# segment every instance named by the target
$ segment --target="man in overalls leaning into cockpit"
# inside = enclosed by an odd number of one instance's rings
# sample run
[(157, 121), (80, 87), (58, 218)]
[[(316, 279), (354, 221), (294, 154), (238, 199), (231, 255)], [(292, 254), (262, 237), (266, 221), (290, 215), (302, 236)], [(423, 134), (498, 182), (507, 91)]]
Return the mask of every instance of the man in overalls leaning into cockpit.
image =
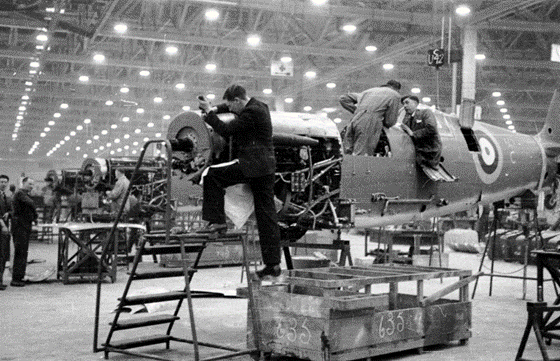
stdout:
[(371, 88), (360, 93), (350, 93), (340, 96), (339, 102), (343, 108), (351, 112), (353, 116), (350, 122), (345, 129), (343, 139), (343, 143), (346, 154), (361, 155), (368, 155), (373, 156), (379, 153), (376, 149), (381, 136), (383, 132), (383, 127), (389, 128), (396, 124), (400, 105), (400, 96), (398, 92), (401, 88), (401, 84), (394, 80), (389, 80), (385, 85), (378, 87)]

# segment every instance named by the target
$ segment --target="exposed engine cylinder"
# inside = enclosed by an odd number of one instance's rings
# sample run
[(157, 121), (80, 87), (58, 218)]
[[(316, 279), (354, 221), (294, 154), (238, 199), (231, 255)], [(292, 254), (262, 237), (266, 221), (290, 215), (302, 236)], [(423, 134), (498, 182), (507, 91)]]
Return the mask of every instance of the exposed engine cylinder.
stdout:
[[(281, 206), (279, 217), (285, 238), (295, 238), (311, 228), (329, 228), (339, 226), (344, 220), (337, 217), (335, 210), (340, 189), (340, 166), (342, 158), (342, 151), (340, 134), (334, 123), (326, 117), (317, 115), (294, 113), (272, 112), (273, 139), (277, 164), (276, 172), (275, 195)], [(175, 117), (170, 124), (168, 131), (167, 138), (173, 141), (173, 151), (172, 168), (181, 171), (188, 179), (197, 180), (204, 169), (210, 165), (229, 161), (236, 158), (235, 145), (214, 132), (196, 112), (186, 112)], [(229, 113), (217, 115), (222, 121), (227, 122), (234, 120), (236, 115)]]

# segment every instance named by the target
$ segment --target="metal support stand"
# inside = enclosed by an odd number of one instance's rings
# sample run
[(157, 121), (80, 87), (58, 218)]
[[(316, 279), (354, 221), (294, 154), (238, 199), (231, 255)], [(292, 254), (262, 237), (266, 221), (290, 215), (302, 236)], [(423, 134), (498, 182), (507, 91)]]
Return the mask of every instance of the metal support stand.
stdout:
[[(498, 211), (504, 208), (503, 202), (494, 204), (494, 216), (490, 232), (492, 236), (488, 238), (479, 266), (478, 271), (481, 272), (485, 258), (489, 251), (491, 252), (491, 272), (485, 275), (490, 276), (489, 296), (492, 296), (493, 284), (494, 277), (498, 277), (515, 279), (519, 279), (523, 280), (523, 295), (522, 299), (526, 299), (527, 289), (527, 280), (537, 280), (537, 278), (531, 277), (527, 277), (527, 268), (529, 257), (529, 248), (528, 244), (530, 236), (529, 231), (529, 227), (524, 226), (525, 239), (525, 252), (523, 266), (523, 276), (517, 276), (494, 273), (496, 253), (495, 254), (496, 245), (497, 231), (500, 225)], [(541, 249), (544, 247), (543, 240), (539, 227), (537, 211), (536, 207), (531, 207), (529, 208), (517, 208), (520, 210), (528, 209), (532, 211), (533, 217), (532, 228), (534, 231), (534, 236), (537, 241), (537, 249)], [(472, 298), (474, 299), (478, 283), (478, 279), (474, 283)]]
[(337, 239), (333, 240), (332, 244), (309, 243), (291, 242), (284, 240), (281, 241), (281, 246), (283, 250), (287, 269), (289, 270), (293, 269), (293, 263), (290, 251), (290, 247), (297, 248), (315, 249), (332, 250), (339, 250), (341, 251), (338, 264), (340, 266), (345, 266), (348, 260), (348, 265), (352, 266), (353, 264), (350, 249), (350, 241), (341, 239), (341, 230), (339, 229), (337, 233)]

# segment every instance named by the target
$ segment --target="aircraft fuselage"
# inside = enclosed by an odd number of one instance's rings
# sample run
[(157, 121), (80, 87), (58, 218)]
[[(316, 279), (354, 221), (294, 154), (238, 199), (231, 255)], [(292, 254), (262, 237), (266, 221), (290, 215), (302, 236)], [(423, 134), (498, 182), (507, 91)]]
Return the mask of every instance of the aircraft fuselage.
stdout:
[(399, 224), (467, 210), (478, 204), (488, 204), (513, 197), (527, 190), (537, 191), (546, 179), (553, 176), (556, 170), (551, 168), (552, 162), (548, 162), (544, 150), (535, 137), (511, 132), (505, 129), (476, 121), (472, 130), (478, 143), (478, 150), (469, 145), (455, 117), (435, 111), (443, 146), (442, 164), (448, 172), (458, 179), (454, 182), (436, 182), (427, 177), (420, 167), (416, 165), (414, 147), (409, 136), (396, 126), (386, 131), (391, 147), (391, 157), (345, 156), (342, 163), (341, 198), (351, 199), (356, 207), (355, 227), (369, 227), (390, 224)]

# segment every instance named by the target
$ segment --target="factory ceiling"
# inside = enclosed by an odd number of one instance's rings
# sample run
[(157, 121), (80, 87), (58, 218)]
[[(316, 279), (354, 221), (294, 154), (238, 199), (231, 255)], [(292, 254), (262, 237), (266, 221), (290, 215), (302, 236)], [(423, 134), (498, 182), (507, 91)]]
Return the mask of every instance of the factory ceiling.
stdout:
[[(196, 109), (196, 95), (214, 95), (217, 104), (228, 84), (237, 82), (245, 85), (250, 94), (265, 100), (274, 109), (302, 112), (326, 111), (342, 125), (349, 117), (338, 105), (337, 96), (348, 91), (360, 91), (396, 78), (403, 84), (403, 94), (418, 90), (419, 97), (443, 110), (451, 109), (453, 66), (446, 65), (437, 69), (427, 65), (427, 50), (442, 46), (453, 49), (461, 49), (461, 30), (474, 25), (478, 34), (477, 52), (482, 59), (477, 61), (476, 86), (476, 104), (481, 106), (483, 121), (504, 127), (513, 126), (517, 132), (535, 134), (542, 126), (553, 91), (558, 87), (560, 64), (551, 60), (552, 44), (560, 44), (560, 4), (557, 0), (535, 1), (487, 1), (361, 0), (165, 0), (10, 0), (0, 4), (0, 118), (0, 157), (53, 159), (134, 155), (146, 138), (165, 137), (169, 121), (183, 110)], [(471, 14), (462, 16), (455, 13), (458, 5), (468, 5)]]

